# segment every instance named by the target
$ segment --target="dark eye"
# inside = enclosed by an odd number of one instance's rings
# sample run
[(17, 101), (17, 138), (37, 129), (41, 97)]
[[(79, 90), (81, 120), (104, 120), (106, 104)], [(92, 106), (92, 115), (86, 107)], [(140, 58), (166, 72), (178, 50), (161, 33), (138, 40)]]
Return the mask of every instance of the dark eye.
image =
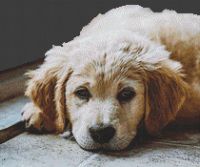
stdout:
[(79, 88), (79, 89), (75, 91), (75, 95), (81, 99), (86, 100), (90, 100), (88, 99), (92, 96), (91, 95), (87, 88)]
[(135, 95), (135, 92), (133, 88), (128, 87), (123, 89), (118, 93), (117, 98), (120, 102), (127, 102), (131, 100)]

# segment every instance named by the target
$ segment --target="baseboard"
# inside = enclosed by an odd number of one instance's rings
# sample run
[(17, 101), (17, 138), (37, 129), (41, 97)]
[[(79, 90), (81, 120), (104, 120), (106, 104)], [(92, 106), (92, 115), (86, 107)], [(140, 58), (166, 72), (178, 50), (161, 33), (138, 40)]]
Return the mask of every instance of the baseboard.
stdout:
[(42, 62), (42, 60), (38, 60), (38, 61), (31, 63), (26, 64), (19, 67), (17, 67), (13, 69), (8, 69), (10, 70), (0, 72), (0, 102), (4, 101), (11, 98), (24, 94), (25, 86), (25, 85), (27, 78), (24, 74), (29, 70), (31, 70), (37, 68)]

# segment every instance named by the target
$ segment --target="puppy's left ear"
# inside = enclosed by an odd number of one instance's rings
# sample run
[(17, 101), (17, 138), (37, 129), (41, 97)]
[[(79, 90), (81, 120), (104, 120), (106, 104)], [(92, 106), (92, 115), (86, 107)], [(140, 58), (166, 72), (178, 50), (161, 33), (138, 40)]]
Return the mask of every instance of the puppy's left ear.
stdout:
[(72, 71), (69, 60), (67, 51), (65, 47), (55, 47), (46, 53), (46, 57), (44, 62), (38, 69), (28, 72), (27, 74), (30, 79), (28, 80), (25, 95), (29, 97), (34, 105), (39, 109), (41, 117), (43, 123), (43, 127), (46, 131), (51, 132), (60, 133), (64, 131), (65, 126), (69, 124), (68, 118), (66, 110), (66, 106), (65, 88), (67, 81), (72, 73)]
[(187, 85), (178, 73), (175, 72), (168, 68), (165, 68), (161, 67), (159, 68), (151, 71), (147, 71), (146, 92), (147, 99), (147, 103), (146, 105), (147, 107), (145, 115), (145, 124), (147, 132), (151, 135), (155, 135), (159, 133), (161, 129), (162, 129), (169, 123), (174, 120), (177, 114), (185, 100), (186, 96), (187, 89)]

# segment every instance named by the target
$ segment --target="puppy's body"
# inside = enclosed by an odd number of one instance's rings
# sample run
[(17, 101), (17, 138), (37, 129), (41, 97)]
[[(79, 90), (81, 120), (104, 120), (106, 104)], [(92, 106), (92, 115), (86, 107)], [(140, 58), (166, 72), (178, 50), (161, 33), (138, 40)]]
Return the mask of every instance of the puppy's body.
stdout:
[[(173, 11), (164, 11), (161, 13), (155, 13), (150, 10), (137, 6), (124, 6), (110, 11), (103, 15), (99, 15), (95, 18), (83, 29), (78, 37), (60, 47), (55, 47), (48, 51), (45, 63), (38, 69), (30, 73), (31, 78), (28, 84), (26, 95), (32, 99), (32, 103), (26, 105), (24, 115), (24, 119), (36, 128), (41, 130), (41, 124), (43, 125), (43, 129), (52, 132), (62, 132), (67, 124), (71, 126), (73, 134), (78, 142), (83, 148), (90, 149), (102, 148), (115, 149), (122, 149), (127, 146), (137, 133), (137, 128), (140, 122), (144, 120), (147, 131), (151, 134), (155, 134), (171, 122), (176, 121), (179, 123), (199, 123), (200, 117), (200, 17), (192, 14), (178, 14)], [(111, 141), (103, 144), (98, 143), (91, 137), (88, 129), (99, 124), (113, 126), (116, 132)], [(125, 102), (120, 102), (120, 91), (124, 89), (126, 90), (131, 88), (132, 94), (135, 90), (135, 97), (130, 98)], [(89, 90), (88, 99), (82, 99), (76, 97), (76, 90), (81, 87), (85, 87)]]

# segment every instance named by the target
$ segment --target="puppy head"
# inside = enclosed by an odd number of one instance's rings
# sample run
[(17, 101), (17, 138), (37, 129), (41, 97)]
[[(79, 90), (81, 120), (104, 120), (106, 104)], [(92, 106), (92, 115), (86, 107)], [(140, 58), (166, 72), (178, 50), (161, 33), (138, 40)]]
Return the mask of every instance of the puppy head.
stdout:
[(129, 60), (126, 63), (117, 59), (113, 60), (105, 55), (100, 58), (102, 59), (95, 59), (90, 62), (85, 64), (72, 74), (66, 85), (66, 104), (72, 126), (72, 131), (75, 138), (81, 147), (88, 149), (106, 148), (107, 149), (121, 149), (127, 146), (136, 134), (137, 126), (143, 115), (144, 109), (144, 89), (143, 82), (136, 72), (132, 72), (131, 66)]
[(73, 59), (74, 68), (73, 72), (66, 85), (66, 92), (65, 92), (67, 111), (69, 115), (69, 119), (72, 125), (72, 131), (75, 138), (79, 145), (86, 149), (95, 149), (102, 148), (114, 150), (120, 150), (126, 148), (136, 135), (139, 123), (144, 119), (147, 131), (152, 135), (157, 133), (171, 121), (175, 118), (176, 114), (183, 102), (185, 97), (185, 84), (179, 76), (179, 72), (180, 64), (174, 61), (168, 59), (169, 53), (162, 47), (142, 38), (135, 36), (131, 38), (127, 36), (121, 38), (112, 34), (111, 36), (107, 35), (107, 39), (88, 39), (81, 44), (74, 55), (79, 55), (77, 60)]
[[(171, 121), (174, 119), (185, 98), (185, 84), (179, 75), (180, 64), (169, 59), (169, 53), (161, 46), (151, 42), (144, 38), (125, 32), (113, 32), (107, 34), (75, 39), (73, 41), (63, 45), (63, 47), (55, 47), (47, 53), (49, 59), (46, 63), (49, 71), (56, 67), (56, 72), (47, 76), (54, 78), (54, 85), (51, 84), (51, 90), (47, 88), (50, 82), (45, 84), (46, 90), (41, 87), (34, 87), (38, 93), (42, 90), (49, 92), (56, 92), (52, 96), (52, 100), (46, 103), (52, 103), (56, 102), (56, 106), (54, 109), (59, 115), (54, 120), (61, 128), (66, 122), (66, 114), (67, 116), (67, 121), (71, 124), (72, 132), (77, 142), (82, 148), (90, 150), (100, 148), (114, 150), (120, 150), (126, 148), (136, 135), (139, 123), (144, 120), (147, 131), (152, 135), (157, 133)], [(46, 92), (39, 98), (31, 98), (36, 103), (41, 103), (44, 99)], [(40, 80), (46, 80), (45, 77), (40, 77)], [(40, 104), (40, 108), (44, 108), (44, 105)]]

